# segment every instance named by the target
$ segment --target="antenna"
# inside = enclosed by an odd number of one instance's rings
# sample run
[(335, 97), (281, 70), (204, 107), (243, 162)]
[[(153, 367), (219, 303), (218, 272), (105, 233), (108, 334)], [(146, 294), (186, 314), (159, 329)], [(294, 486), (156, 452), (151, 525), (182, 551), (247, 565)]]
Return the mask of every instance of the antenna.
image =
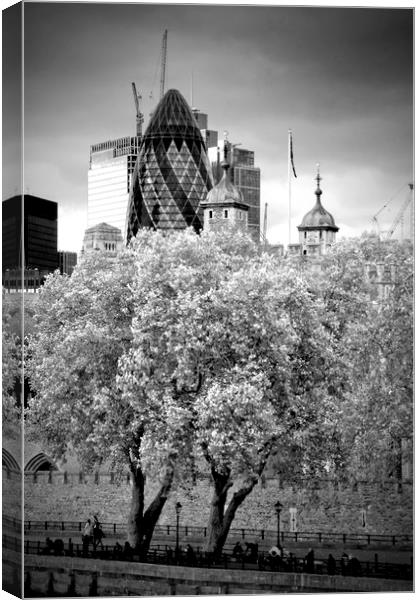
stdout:
[(136, 135), (139, 137), (143, 136), (142, 135), (142, 124), (144, 120), (144, 117), (140, 109), (140, 101), (142, 98), (141, 94), (137, 94), (136, 86), (134, 82), (132, 82), (132, 88), (133, 92), (136, 111)]
[(161, 68), (160, 91), (160, 99), (162, 99), (164, 94), (165, 86), (166, 69), (167, 47), (167, 31), (166, 28), (163, 35), (162, 44), (162, 51)]
[(193, 78), (193, 70), (191, 73), (191, 107), (194, 107), (193, 96), (194, 81)]

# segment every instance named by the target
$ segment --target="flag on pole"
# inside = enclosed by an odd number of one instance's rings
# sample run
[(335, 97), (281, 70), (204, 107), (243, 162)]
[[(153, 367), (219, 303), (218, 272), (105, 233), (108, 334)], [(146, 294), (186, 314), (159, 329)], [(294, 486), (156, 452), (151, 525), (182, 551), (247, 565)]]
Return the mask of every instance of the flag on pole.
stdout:
[(294, 176), (297, 178), (296, 172), (294, 164), (293, 155), (293, 149), (292, 138), (292, 134), (290, 130), (290, 160)]

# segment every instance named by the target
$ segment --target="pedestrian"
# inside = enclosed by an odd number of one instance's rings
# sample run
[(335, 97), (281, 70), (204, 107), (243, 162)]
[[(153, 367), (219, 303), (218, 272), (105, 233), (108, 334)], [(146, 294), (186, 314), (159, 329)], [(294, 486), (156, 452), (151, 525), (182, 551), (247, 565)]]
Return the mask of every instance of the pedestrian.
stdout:
[(306, 572), (311, 573), (315, 572), (314, 571), (314, 552), (312, 548), (310, 548), (309, 551), (306, 556), (305, 559)]
[(343, 552), (341, 559), (341, 573), (342, 575), (346, 575), (348, 570), (348, 566), (349, 558), (348, 554), (345, 552)]
[(327, 560), (327, 571), (328, 575), (335, 575), (336, 569), (336, 562), (334, 558), (331, 553), (330, 553)]
[(93, 548), (95, 551), (99, 543), (100, 544), (102, 549), (104, 548), (102, 540), (103, 537), (105, 537), (99, 521), (97, 516), (95, 515), (94, 514), (93, 521)]
[(232, 555), (237, 559), (242, 559), (244, 552), (243, 548), (240, 542), (238, 541), (235, 545), (232, 551)]
[(350, 555), (348, 563), (349, 575), (354, 576), (360, 576), (361, 572), (361, 565), (358, 559), (357, 558)]
[(195, 554), (193, 549), (191, 545), (190, 544), (186, 544), (188, 545), (185, 548), (185, 553), (186, 559), (188, 564), (194, 564), (195, 562)]
[(89, 549), (89, 544), (94, 542), (93, 541), (93, 528), (90, 517), (88, 518), (85, 524), (82, 537), (83, 553), (85, 555), (86, 555)]

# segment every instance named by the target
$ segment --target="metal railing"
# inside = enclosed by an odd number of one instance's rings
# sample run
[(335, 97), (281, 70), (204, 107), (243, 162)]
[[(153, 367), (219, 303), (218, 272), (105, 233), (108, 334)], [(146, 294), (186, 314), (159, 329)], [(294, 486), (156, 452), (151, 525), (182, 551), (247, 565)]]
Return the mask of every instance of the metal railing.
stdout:
[[(320, 544), (353, 545), (373, 546), (378, 545), (394, 546), (413, 545), (413, 535), (405, 534), (346, 533), (326, 532), (289, 532), (281, 531), (280, 536), (282, 545), (296, 543), (309, 544), (316, 543)], [(24, 532), (62, 532), (71, 533), (82, 532), (85, 523), (81, 521), (58, 521), (48, 520), (42, 521), (24, 520)], [(273, 530), (245, 528), (231, 528), (229, 536), (242, 540), (263, 541), (274, 543), (277, 539), (277, 533)], [(207, 527), (180, 525), (179, 530), (179, 536), (186, 538), (206, 538), (208, 532)], [(106, 536), (126, 536), (126, 525), (121, 523), (101, 523), (101, 528)], [(154, 532), (154, 537), (164, 537), (173, 538), (176, 534), (176, 525), (169, 524), (165, 525), (156, 525)], [(21, 527), (21, 521), (7, 516), (3, 516), (3, 527), (19, 531)]]
[[(210, 553), (191, 548), (188, 553), (166, 545), (157, 545), (147, 552), (141, 555), (130, 548), (125, 548), (118, 546), (105, 545), (99, 549), (94, 549), (86, 545), (58, 540), (54, 542), (55, 547), (49, 547), (40, 541), (25, 540), (24, 545), (24, 553), (51, 556), (68, 556), (89, 559), (116, 560), (157, 564), (218, 569), (242, 569), (272, 572), (284, 572), (311, 573), (325, 575), (331, 575), (411, 580), (413, 576), (413, 562), (409, 565), (379, 562), (358, 561), (355, 565), (343, 560), (337, 561), (333, 569), (327, 560), (315, 560), (313, 566), (309, 567), (304, 557), (299, 557), (290, 553), (287, 558), (273, 557), (268, 552), (259, 552), (252, 558), (245, 555), (239, 558), (226, 553), (217, 558)], [(2, 534), (3, 549), (20, 551), (22, 547), (21, 540), (13, 536)]]

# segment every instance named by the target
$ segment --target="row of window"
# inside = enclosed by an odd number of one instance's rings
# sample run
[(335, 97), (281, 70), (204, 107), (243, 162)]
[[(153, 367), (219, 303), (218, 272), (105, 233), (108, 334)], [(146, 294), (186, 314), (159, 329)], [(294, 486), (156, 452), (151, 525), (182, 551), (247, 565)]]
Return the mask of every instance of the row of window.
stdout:
[(105, 242), (105, 250), (110, 251), (115, 251), (116, 249), (116, 243), (109, 243)]
[[(223, 217), (226, 219), (230, 218), (229, 217), (229, 213), (228, 209), (224, 209), (223, 214), (224, 212)], [(243, 220), (244, 213), (241, 210), (239, 213), (239, 219), (242, 220)], [(209, 219), (213, 219), (213, 210), (209, 210)]]

